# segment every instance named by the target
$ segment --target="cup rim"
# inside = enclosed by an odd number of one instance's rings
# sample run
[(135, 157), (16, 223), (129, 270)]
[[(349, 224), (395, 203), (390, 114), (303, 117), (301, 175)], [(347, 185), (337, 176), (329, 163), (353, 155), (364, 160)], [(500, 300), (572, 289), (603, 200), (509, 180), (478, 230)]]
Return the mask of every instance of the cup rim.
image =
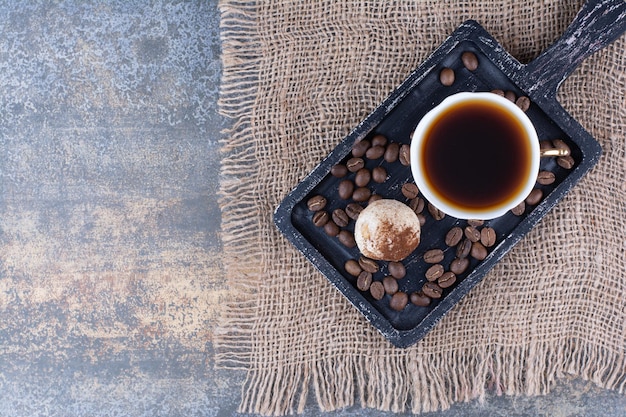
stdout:
[(452, 105), (461, 102), (479, 100), (495, 103), (511, 113), (520, 121), (523, 126), (531, 148), (531, 173), (539, 172), (540, 156), (539, 142), (536, 130), (526, 113), (520, 109), (517, 105), (505, 97), (489, 92), (459, 92), (446, 97), (442, 102), (426, 113), (419, 123), (411, 136), (410, 157), (411, 171), (416, 184), (426, 199), (441, 211), (453, 217), (461, 219), (472, 219), (489, 220), (502, 216), (522, 202), (534, 188), (536, 178), (529, 175), (524, 185), (517, 194), (506, 203), (489, 210), (473, 209), (461, 209), (447, 204), (438, 197), (436, 193), (432, 192), (429, 184), (424, 180), (418, 167), (419, 155), (419, 150), (424, 137), (423, 133), (440, 113)]

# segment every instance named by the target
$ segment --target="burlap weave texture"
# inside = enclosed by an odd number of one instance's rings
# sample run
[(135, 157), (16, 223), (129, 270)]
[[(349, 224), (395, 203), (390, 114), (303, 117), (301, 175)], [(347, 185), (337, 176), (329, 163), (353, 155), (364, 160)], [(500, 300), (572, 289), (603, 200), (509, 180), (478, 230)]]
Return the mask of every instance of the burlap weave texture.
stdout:
[(312, 2), (278, 1), (242, 2), (225, 0), (221, 3), (224, 71), (221, 104), (222, 113), (233, 119), (233, 127), (225, 137), (221, 192), (224, 262), (233, 297), (222, 315), (222, 327), (215, 332), (218, 364), (246, 369), (249, 375), (243, 388), (241, 411), (278, 415), (301, 411), (307, 398), (313, 394), (324, 411), (355, 404), (386, 410), (420, 412), (449, 407), (452, 402), (480, 398), (487, 392), (534, 395), (548, 392), (560, 375), (573, 374), (612, 389), (626, 391), (626, 41), (624, 37), (585, 61), (560, 88), (558, 100), (602, 145), (604, 153), (598, 165), (456, 306), (425, 339), (407, 350), (392, 347), (307, 260), (280, 235), (272, 221), (272, 213), (284, 196), (465, 19), (477, 19), (515, 58), (528, 63), (561, 34), (579, 9), (581, 1), (344, 1)]

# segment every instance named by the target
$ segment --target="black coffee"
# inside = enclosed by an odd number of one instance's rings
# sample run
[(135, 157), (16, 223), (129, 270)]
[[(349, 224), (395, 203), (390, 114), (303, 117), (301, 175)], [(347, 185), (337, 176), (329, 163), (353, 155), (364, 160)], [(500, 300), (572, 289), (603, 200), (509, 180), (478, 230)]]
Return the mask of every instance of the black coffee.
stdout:
[(530, 173), (531, 151), (523, 125), (507, 111), (488, 101), (477, 99), (455, 104), (439, 115), (425, 134), (426, 139), (423, 144), (421, 162), (426, 180), (447, 204), (461, 208), (472, 208), (491, 209), (503, 205), (522, 189)]

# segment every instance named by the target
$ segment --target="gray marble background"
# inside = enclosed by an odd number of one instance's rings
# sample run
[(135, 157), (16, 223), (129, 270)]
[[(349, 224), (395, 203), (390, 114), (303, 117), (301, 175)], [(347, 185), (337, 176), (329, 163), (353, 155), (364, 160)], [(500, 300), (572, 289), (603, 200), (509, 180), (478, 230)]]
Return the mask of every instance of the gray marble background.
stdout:
[[(220, 214), (217, 204), (220, 130), (230, 122), (216, 114), (221, 69), (217, 1), (16, 1), (0, 1), (0, 278), (0, 416), (235, 416), (244, 372), (214, 368), (212, 333), (218, 319), (217, 309), (227, 294), (219, 257)], [(488, 398), (485, 403), (458, 404), (448, 411), (425, 416), (626, 416), (626, 397), (599, 389), (590, 383), (574, 380), (560, 382), (551, 396), (533, 398)], [(386, 416), (391, 414), (356, 407), (322, 414), (311, 399), (305, 416)]]

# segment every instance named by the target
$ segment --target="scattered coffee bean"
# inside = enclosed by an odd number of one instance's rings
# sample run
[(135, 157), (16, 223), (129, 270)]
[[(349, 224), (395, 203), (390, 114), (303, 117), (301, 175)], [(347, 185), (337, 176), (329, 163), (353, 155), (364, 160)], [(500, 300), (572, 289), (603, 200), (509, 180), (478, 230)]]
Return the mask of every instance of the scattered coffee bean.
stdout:
[(445, 240), (446, 245), (450, 247), (456, 246), (461, 240), (463, 236), (463, 231), (460, 226), (456, 226), (452, 228), (451, 228), (446, 235)]
[(315, 212), (321, 210), (325, 207), (327, 203), (327, 199), (324, 196), (320, 195), (316, 195), (312, 197), (307, 201), (307, 206), (310, 211), (314, 211)]
[(365, 139), (355, 143), (352, 147), (352, 153), (353, 157), (358, 158), (360, 158), (364, 156), (368, 148), (369, 149), (371, 145), (371, 143), (369, 140)]
[(384, 147), (387, 143), (388, 142), (387, 137), (381, 134), (378, 134), (374, 136), (371, 141), (372, 146), (382, 146)]
[(466, 258), (456, 258), (451, 262), (450, 267), (450, 271), (456, 274), (457, 275), (462, 274), (468, 268), (469, 264), (469, 260), (466, 256)]
[(345, 200), (350, 199), (352, 196), (354, 189), (354, 183), (350, 180), (346, 179), (341, 181), (338, 186), (338, 193), (339, 197)]
[(461, 59), (464, 65), (468, 70), (473, 71), (477, 69), (478, 67), (478, 60), (475, 54), (471, 52), (467, 51), (461, 55)]
[(362, 271), (362, 269), (357, 261), (353, 259), (349, 259), (351, 260), (346, 261), (344, 265), (344, 269), (345, 269), (347, 273), (355, 277), (357, 277)]
[(438, 221), (444, 219), (445, 217), (445, 213), (440, 210), (433, 205), (432, 203), (428, 203), (428, 210), (431, 215), (434, 219)]
[(348, 172), (347, 167), (343, 164), (335, 164), (331, 169), (331, 175), (332, 175), (337, 178), (341, 178), (345, 176)]
[(480, 241), (477, 241), (472, 243), (470, 254), (473, 258), (480, 261), (484, 260), (487, 256), (488, 252), (486, 248)]
[(426, 251), (423, 256), (424, 263), (425, 262), (431, 264), (433, 264), (441, 262), (444, 258), (444, 254), (443, 250), (439, 249), (433, 249)]
[(503, 97), (505, 96), (505, 92), (503, 90), (499, 89), (494, 89), (490, 92)]
[(383, 198), (382, 195), (378, 194), (372, 194), (368, 200), (368, 204), (370, 204), (375, 201), (380, 200)]
[(567, 151), (568, 154), (571, 154), (571, 150), (567, 143), (561, 139), (555, 139), (551, 141), (554, 148), (563, 150)]
[(356, 203), (351, 203), (346, 206), (345, 211), (349, 218), (350, 217), (352, 220), (356, 220), (363, 209), (363, 208), (360, 204)]
[(471, 246), (472, 242), (469, 239), (465, 238), (457, 245), (456, 256), (458, 258), (464, 258), (468, 256), (471, 250)]
[(359, 275), (357, 279), (357, 288), (362, 291), (368, 291), (372, 282), (372, 273), (366, 271), (362, 271)]
[(471, 219), (467, 221), (469, 226), (478, 227), (482, 226), (484, 224), (484, 220), (475, 219)]
[(371, 191), (369, 188), (365, 187), (359, 187), (354, 190), (354, 191), (352, 195), (353, 200), (359, 202), (364, 202), (368, 200), (372, 195)]
[(433, 282), (426, 282), (423, 286), (422, 288), (422, 292), (427, 296), (431, 298), (441, 298), (443, 292), (441, 287), (437, 284)]
[(360, 267), (364, 270), (373, 274), (374, 273), (378, 272), (379, 268), (378, 263), (374, 260), (371, 259), (364, 256), (361, 256), (358, 261)]
[(356, 173), (354, 180), (356, 186), (361, 187), (367, 186), (370, 181), (371, 177), (371, 174), (369, 170), (365, 168), (359, 169)]
[(383, 183), (386, 181), (387, 177), (387, 172), (384, 167), (378, 166), (374, 168), (373, 169), (371, 175), (374, 182), (379, 183)]
[(426, 221), (426, 217), (421, 213), (417, 214), (417, 215), (420, 225), (421, 226), (423, 227), (425, 225)]
[(385, 151), (385, 147), (383, 146), (377, 145), (379, 146), (374, 146), (370, 148), (366, 151), (366, 157), (371, 160), (375, 160), (380, 158), (384, 155)]
[(539, 142), (539, 146), (540, 150), (554, 149), (552, 148), (554, 148), (551, 141), (547, 140), (542, 140)]
[(425, 273), (425, 276), (428, 281), (435, 281), (442, 276), (444, 272), (444, 266), (440, 264), (436, 264), (429, 267)]
[(511, 210), (512, 213), (517, 216), (520, 216), (524, 214), (526, 207), (525, 203), (523, 200), (522, 202), (512, 209)]
[(525, 201), (526, 204), (531, 206), (535, 205), (539, 203), (543, 197), (543, 191), (538, 188), (534, 188), (529, 194), (526, 198)]
[(353, 233), (347, 230), (342, 230), (338, 233), (337, 237), (341, 244), (342, 243), (345, 247), (349, 248), (353, 248), (356, 246), (356, 242)]
[(438, 285), (442, 288), (448, 288), (453, 285), (456, 281), (457, 279), (456, 275), (452, 272), (450, 271), (446, 271), (437, 281)]
[(384, 297), (385, 293), (385, 290), (383, 284), (379, 281), (375, 281), (370, 284), (370, 286), (369, 290), (372, 297), (376, 300), (380, 300)]
[(404, 144), (400, 147), (398, 159), (403, 166), (409, 166), (410, 164), (410, 146), (406, 144)]
[(324, 231), (328, 236), (335, 237), (339, 234), (340, 230), (338, 226), (331, 220), (328, 221), (328, 222), (324, 224), (323, 229), (324, 227)]
[(520, 96), (520, 97), (516, 99), (515, 103), (522, 111), (527, 112), (530, 107), (530, 103), (531, 105), (530, 99), (526, 96)]
[(563, 156), (557, 157), (557, 164), (561, 167), (565, 169), (572, 169), (575, 163), (574, 158), (570, 155), (566, 155), (568, 156)]
[(556, 178), (554, 173), (550, 171), (543, 170), (538, 173), (537, 182), (541, 185), (549, 185), (553, 183), (554, 183)]
[(399, 289), (398, 282), (395, 278), (390, 276), (386, 276), (385, 278), (384, 276), (382, 283), (386, 293), (391, 295), (395, 294), (398, 290)]
[(332, 220), (340, 227), (346, 227), (348, 224), (350, 219), (346, 212), (342, 209), (340, 208), (336, 208), (332, 213)]
[(431, 299), (422, 292), (421, 291), (417, 292), (417, 291), (410, 294), (410, 299), (411, 303), (417, 306), (424, 307), (430, 305)]
[(494, 229), (490, 227), (484, 227), (481, 231), (481, 238), (480, 240), (482, 244), (486, 247), (490, 247), (494, 245), (496, 241), (496, 233)]
[(346, 162), (346, 166), (348, 170), (348, 171), (354, 173), (363, 168), (364, 168), (365, 164), (364, 160), (362, 158), (354, 157), (355, 158), (351, 158)]
[(392, 163), (398, 160), (400, 146), (398, 143), (392, 142), (387, 145), (386, 150), (384, 154), (384, 160), (389, 163)]
[(405, 292), (401, 292), (399, 291), (394, 294), (391, 298), (390, 302), (390, 306), (393, 310), (398, 311), (400, 311), (404, 309), (408, 303), (408, 296)]
[(406, 269), (404, 265), (400, 262), (395, 262), (391, 261), (393, 262), (389, 262), (388, 267), (389, 272), (393, 277), (397, 279), (401, 279), (405, 277), (406, 275)]
[(416, 197), (418, 198), (414, 198), (409, 201), (409, 206), (416, 214), (420, 214), (423, 210), (425, 206), (425, 200), (420, 197)]
[(450, 86), (454, 84), (455, 78), (455, 74), (453, 69), (449, 68), (443, 68), (440, 73), (439, 76), (440, 81), (442, 85), (446, 86)]
[(472, 226), (467, 226), (464, 230), (464, 234), (466, 238), (472, 242), (476, 242), (480, 240), (480, 232), (476, 227)]
[(419, 193), (419, 190), (416, 184), (410, 182), (406, 182), (402, 187), (401, 191), (404, 196), (408, 199), (413, 199), (417, 197)]
[(513, 91), (507, 90), (506, 92), (505, 90), (504, 97), (507, 99), (512, 102), (515, 102), (516, 100), (516, 95)]
[(323, 211), (319, 211), (315, 212), (312, 218), (313, 224), (318, 227), (322, 227), (323, 226), (328, 222), (330, 218), (329, 214), (325, 211), (321, 210)]

